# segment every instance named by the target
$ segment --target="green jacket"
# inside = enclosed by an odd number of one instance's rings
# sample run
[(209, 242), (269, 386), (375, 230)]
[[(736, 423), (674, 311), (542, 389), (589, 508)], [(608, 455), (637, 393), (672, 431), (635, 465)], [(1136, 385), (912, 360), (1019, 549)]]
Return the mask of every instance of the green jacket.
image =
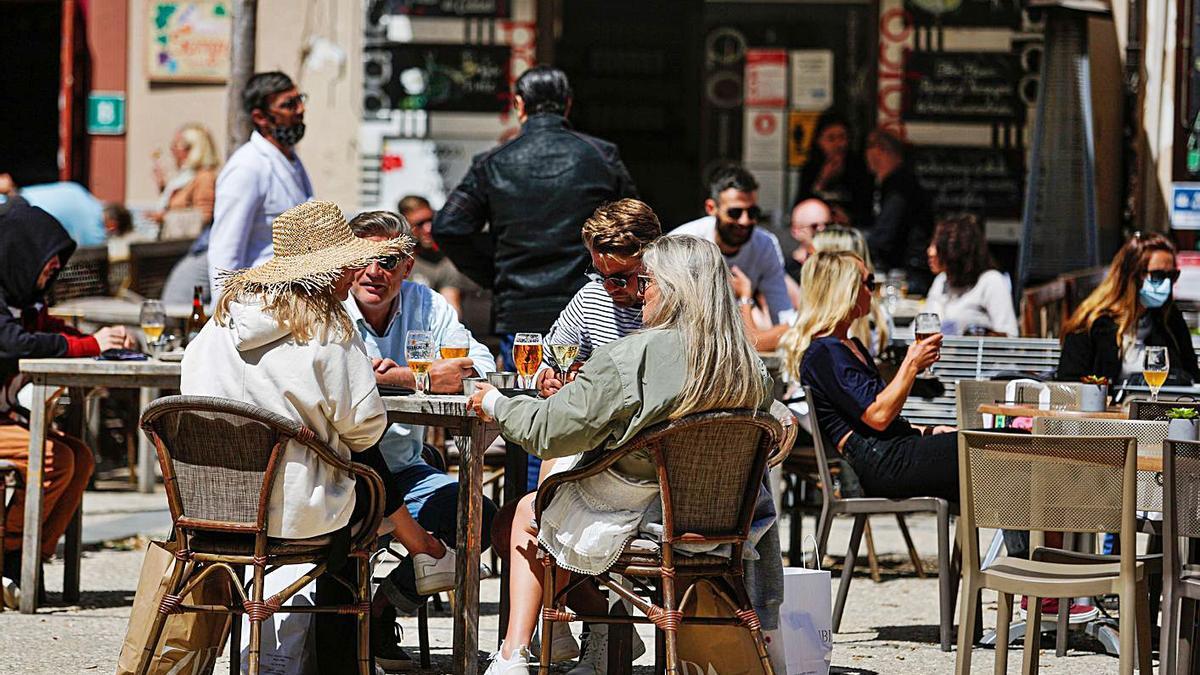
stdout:
[[(522, 446), (530, 453), (544, 459), (563, 457), (583, 453), (597, 454), (624, 445), (645, 428), (667, 420), (676, 408), (685, 383), (686, 365), (683, 344), (677, 331), (669, 329), (649, 329), (598, 347), (574, 380), (549, 399), (537, 399), (523, 396), (496, 401), (495, 416), (504, 438)], [(653, 459), (646, 452), (636, 452), (616, 462), (615, 468), (623, 474), (644, 479), (655, 479)], [(759, 409), (766, 411), (771, 407), (771, 379), (760, 361), (758, 368), (764, 383)]]

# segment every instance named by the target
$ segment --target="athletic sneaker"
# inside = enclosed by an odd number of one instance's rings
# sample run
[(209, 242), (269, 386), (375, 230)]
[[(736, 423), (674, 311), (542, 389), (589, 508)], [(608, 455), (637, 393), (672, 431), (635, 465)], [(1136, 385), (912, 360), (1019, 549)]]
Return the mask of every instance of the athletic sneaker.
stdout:
[(21, 594), (20, 588), (15, 581), (7, 577), (2, 577), (2, 587), (3, 603), (6, 608), (14, 610), (19, 609)]
[[(1099, 611), (1095, 606), (1078, 603), (1073, 598), (1070, 605), (1068, 623), (1074, 625), (1090, 622), (1099, 616)], [(1044, 598), (1040, 601), (1042, 614), (1041, 620), (1044, 624), (1048, 622), (1056, 622), (1059, 608), (1058, 598)], [(1028, 599), (1023, 595), (1019, 611), (1021, 619), (1027, 619), (1028, 614), (1027, 609)]]
[(403, 634), (402, 628), (396, 621), (396, 609), (390, 606), (383, 610), (383, 615), (371, 620), (371, 645), (377, 667), (381, 667), (387, 672), (407, 672), (413, 669), (413, 659), (401, 646)]
[[(550, 659), (551, 663), (556, 663), (573, 660), (580, 656), (580, 645), (571, 631), (570, 624), (563, 622), (554, 622), (552, 626), (552, 637)], [(532, 654), (540, 655), (540, 636), (536, 634), (530, 648)], [(541, 622), (539, 621), (536, 627), (540, 633)]]
[(445, 591), (449, 591), (455, 589), (456, 573), (456, 555), (454, 550), (447, 548), (444, 557), (436, 558), (428, 554), (420, 553), (413, 555), (413, 560), (416, 590), (421, 595), (426, 596)]
[[(579, 663), (571, 670), (566, 675), (605, 675), (608, 671), (608, 638), (610, 626), (606, 624), (590, 624), (590, 628)], [(631, 648), (633, 661), (639, 658), (646, 652), (646, 646), (634, 629)]]
[(502, 657), (503, 643), (501, 649), (496, 651), (492, 656), (485, 675), (529, 675), (530, 671), (529, 667), (531, 659), (527, 646), (522, 646), (515, 650), (507, 660)]

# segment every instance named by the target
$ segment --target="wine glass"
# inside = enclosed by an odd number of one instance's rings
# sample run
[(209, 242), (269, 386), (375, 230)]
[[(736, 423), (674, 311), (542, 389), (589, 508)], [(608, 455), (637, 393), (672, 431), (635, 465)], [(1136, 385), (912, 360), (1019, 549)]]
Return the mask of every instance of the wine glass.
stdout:
[(533, 387), (533, 377), (542, 361), (543, 351), (541, 333), (517, 333), (514, 338), (512, 357), (522, 382), (521, 387), (529, 389)]
[(565, 383), (567, 374), (579, 355), (581, 343), (580, 337), (577, 331), (571, 328), (559, 328), (547, 337), (547, 342), (546, 346), (549, 350), (560, 381)]
[(444, 339), (440, 347), (440, 355), (442, 359), (462, 358), (469, 356), (470, 344), (470, 335), (464, 328), (457, 328), (447, 335)]
[(437, 350), (432, 334), (428, 331), (408, 331), (406, 335), (405, 356), (408, 366), (414, 374), (417, 396), (424, 396), (428, 388), (429, 370)]
[(1169, 371), (1169, 358), (1167, 348), (1162, 346), (1146, 346), (1143, 353), (1143, 376), (1151, 391), (1151, 401), (1157, 401), (1159, 391), (1167, 379)]
[(164, 307), (161, 301), (151, 299), (143, 301), (140, 311), (139, 322), (147, 340), (147, 345), (159, 345), (164, 332), (166, 323), (166, 315)]
[[(941, 321), (939, 315), (935, 313), (921, 313), (916, 316), (914, 323), (914, 336), (916, 340), (924, 340), (938, 334), (942, 331)], [(921, 373), (918, 377), (929, 378), (934, 377), (933, 369), (931, 365)]]

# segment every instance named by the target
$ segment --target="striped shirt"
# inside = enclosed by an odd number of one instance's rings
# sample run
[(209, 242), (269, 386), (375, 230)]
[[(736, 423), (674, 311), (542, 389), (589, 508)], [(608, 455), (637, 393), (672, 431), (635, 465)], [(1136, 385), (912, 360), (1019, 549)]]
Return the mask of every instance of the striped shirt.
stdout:
[[(545, 344), (552, 344), (557, 334), (578, 335), (580, 342), (579, 361), (586, 361), (596, 348), (642, 329), (642, 306), (620, 306), (615, 303), (600, 283), (589, 281), (576, 293), (547, 333)], [(547, 352), (547, 365), (551, 365)]]

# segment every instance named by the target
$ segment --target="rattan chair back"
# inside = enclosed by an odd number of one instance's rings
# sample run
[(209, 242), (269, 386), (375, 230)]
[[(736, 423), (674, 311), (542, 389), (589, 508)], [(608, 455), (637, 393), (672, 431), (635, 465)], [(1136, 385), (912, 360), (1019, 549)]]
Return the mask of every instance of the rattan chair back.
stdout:
[[(957, 390), (957, 421), (959, 429), (983, 428), (982, 414), (977, 411), (981, 405), (1005, 402), (1008, 382), (984, 380), (959, 380)], [(1079, 407), (1082, 383), (1071, 383), (1051, 382), (1046, 384), (1050, 390), (1050, 402), (1051, 406)], [(1013, 403), (1038, 405), (1040, 389), (1031, 385), (1018, 383)]]
[(61, 270), (47, 293), (48, 301), (50, 305), (75, 298), (93, 296), (105, 296), (110, 295), (108, 250), (106, 246), (78, 248)]
[[(1063, 418), (1039, 417), (1034, 419), (1033, 433), (1037, 434), (1085, 436), (1110, 436), (1131, 437), (1136, 438), (1138, 453), (1142, 455), (1158, 455), (1167, 436), (1168, 425), (1166, 421), (1128, 420), (1093, 418)], [(1161, 478), (1155, 471), (1137, 471), (1137, 508), (1146, 511), (1161, 511), (1163, 507), (1163, 488)]]
[(1200, 411), (1200, 402), (1192, 401), (1172, 401), (1161, 399), (1157, 401), (1153, 401), (1142, 399), (1136, 399), (1129, 402), (1129, 418), (1133, 420), (1167, 420), (1166, 412), (1174, 408), (1185, 408)]

